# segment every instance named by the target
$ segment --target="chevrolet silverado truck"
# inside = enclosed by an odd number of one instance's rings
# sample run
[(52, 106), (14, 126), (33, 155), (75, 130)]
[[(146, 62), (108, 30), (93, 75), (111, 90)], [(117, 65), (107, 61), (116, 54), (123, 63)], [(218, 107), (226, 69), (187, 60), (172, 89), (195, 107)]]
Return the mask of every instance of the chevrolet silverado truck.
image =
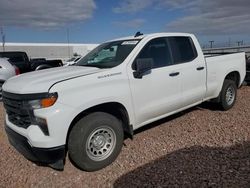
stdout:
[(3, 101), (6, 112), (5, 128), (10, 144), (31, 161), (42, 163), (59, 170), (63, 170), (67, 153), (75, 165), (79, 168), (86, 171), (93, 171), (98, 170), (112, 163), (118, 155), (122, 147), (125, 134), (133, 137), (134, 130), (155, 121), (179, 112), (206, 101), (216, 101), (222, 110), (228, 110), (235, 104), (237, 93), (237, 88), (241, 86), (246, 74), (245, 53), (238, 53), (223, 55), (216, 55), (210, 54), (205, 56), (194, 34), (176, 33), (158, 33), (144, 35), (138, 32), (135, 36), (117, 39), (101, 44), (83, 58), (74, 66), (56, 68), (29, 73), (9, 79), (3, 86)]

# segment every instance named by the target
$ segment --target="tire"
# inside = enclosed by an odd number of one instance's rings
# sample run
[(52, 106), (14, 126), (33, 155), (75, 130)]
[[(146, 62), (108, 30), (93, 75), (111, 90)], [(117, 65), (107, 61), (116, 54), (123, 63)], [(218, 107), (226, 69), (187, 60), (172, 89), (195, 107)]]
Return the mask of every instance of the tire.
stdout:
[(236, 100), (237, 94), (237, 87), (235, 82), (231, 80), (227, 80), (227, 78), (224, 82), (221, 92), (220, 97), (221, 101), (220, 99), (220, 105), (222, 109), (226, 111), (227, 110), (228, 110), (234, 106)]
[(120, 152), (122, 147), (123, 143), (124, 134), (121, 122), (115, 117), (107, 113), (101, 112), (95, 112), (88, 115), (79, 120), (72, 129), (69, 135), (68, 144), (68, 148), (69, 156), (73, 163), (81, 169), (87, 171), (95, 171), (104, 168), (110, 164), (116, 159)]

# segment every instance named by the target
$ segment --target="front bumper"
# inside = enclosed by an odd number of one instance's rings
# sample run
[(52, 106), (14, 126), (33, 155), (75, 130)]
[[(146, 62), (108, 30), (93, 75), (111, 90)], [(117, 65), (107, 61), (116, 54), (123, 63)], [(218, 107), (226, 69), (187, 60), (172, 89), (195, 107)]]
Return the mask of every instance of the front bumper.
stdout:
[(25, 157), (30, 160), (34, 162), (40, 162), (38, 163), (49, 165), (57, 169), (63, 169), (63, 161), (65, 158), (65, 145), (52, 148), (42, 148), (32, 147), (29, 143), (26, 137), (23, 136), (17, 133), (7, 126), (5, 124), (5, 130), (7, 134), (10, 144)]
[[(32, 111), (30, 111), (24, 108), (23, 103), (28, 100), (32, 100), (42, 94), (16, 94), (5, 92), (3, 92), (3, 98), (4, 106), (6, 110), (6, 122), (7, 126), (15, 132), (26, 138), (31, 146), (38, 148), (53, 148), (59, 146), (65, 145), (69, 127), (74, 117), (76, 116), (74, 112), (75, 109), (67, 105), (63, 104), (58, 101), (52, 106), (47, 108), (36, 109)], [(38, 125), (40, 124), (34, 121), (34, 118), (42, 119), (46, 121), (45, 126)], [(46, 132), (45, 129), (42, 128), (46, 128)], [(48, 134), (45, 133), (48, 132)]]

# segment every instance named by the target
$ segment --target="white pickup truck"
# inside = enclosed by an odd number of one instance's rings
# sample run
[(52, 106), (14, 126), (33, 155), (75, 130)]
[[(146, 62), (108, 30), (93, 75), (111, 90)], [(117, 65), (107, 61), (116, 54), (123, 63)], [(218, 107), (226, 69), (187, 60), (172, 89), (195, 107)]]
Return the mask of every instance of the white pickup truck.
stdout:
[(19, 152), (32, 161), (45, 163), (56, 169), (63, 169), (67, 152), (76, 166), (87, 171), (95, 171), (108, 165), (116, 159), (122, 147), (125, 133), (132, 136), (134, 130), (152, 122), (199, 104), (205, 101), (213, 100), (218, 102), (223, 110), (228, 110), (235, 104), (237, 88), (241, 86), (246, 74), (245, 53), (238, 53), (218, 56), (208, 55), (204, 56), (196, 37), (192, 34), (178, 33), (160, 33), (144, 35), (139, 33), (135, 36), (117, 39), (101, 44), (78, 62), (76, 66), (63, 67), (24, 74), (10, 79), (3, 85), (3, 101), (6, 112), (6, 124), (5, 128), (10, 142)]

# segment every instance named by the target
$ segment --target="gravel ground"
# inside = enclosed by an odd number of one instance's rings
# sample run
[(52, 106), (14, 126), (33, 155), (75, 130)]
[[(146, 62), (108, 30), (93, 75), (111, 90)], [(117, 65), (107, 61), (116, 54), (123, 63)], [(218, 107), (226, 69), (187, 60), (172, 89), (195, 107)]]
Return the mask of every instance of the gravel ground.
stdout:
[(56, 171), (48, 167), (37, 166), (23, 157), (10, 146), (7, 140), (4, 130), (4, 111), (2, 105), (0, 105), (0, 187), (99, 187), (250, 187), (250, 86), (241, 88), (238, 93), (238, 99), (234, 108), (226, 112), (218, 111), (213, 106), (206, 104), (201, 105), (192, 109), (149, 125), (145, 128), (137, 131), (133, 141), (129, 139), (125, 139), (123, 149), (117, 160), (111, 165), (97, 172), (83, 172), (72, 165), (67, 158), (64, 172)]

